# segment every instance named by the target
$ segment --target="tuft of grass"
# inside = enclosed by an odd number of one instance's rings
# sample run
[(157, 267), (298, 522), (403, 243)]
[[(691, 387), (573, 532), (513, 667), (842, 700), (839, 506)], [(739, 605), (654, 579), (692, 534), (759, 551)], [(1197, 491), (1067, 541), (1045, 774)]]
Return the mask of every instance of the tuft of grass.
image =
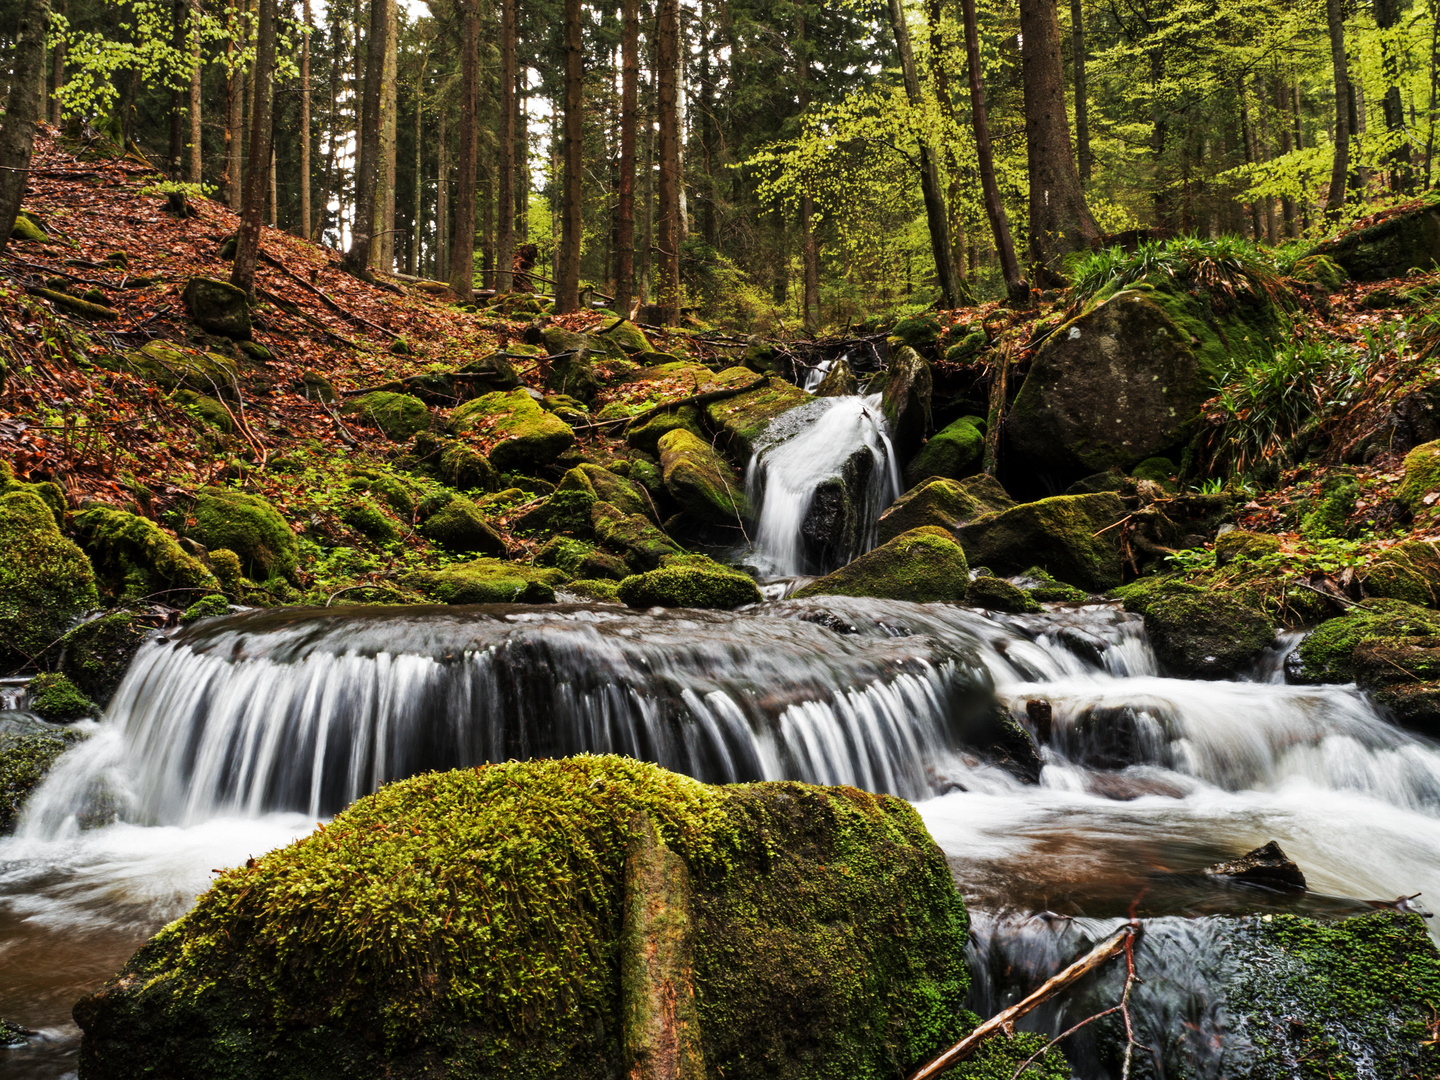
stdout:
[(1072, 284), (1071, 302), (1080, 306), (1106, 289), (1118, 289), (1145, 280), (1172, 280), (1189, 289), (1233, 296), (1242, 294), (1269, 298), (1272, 302), (1286, 307), (1289, 297), (1281, 281), (1282, 275), (1274, 261), (1249, 241), (1231, 235), (1214, 238), (1180, 237), (1164, 241), (1144, 241), (1131, 253), (1116, 246), (1081, 255), (1071, 265)]

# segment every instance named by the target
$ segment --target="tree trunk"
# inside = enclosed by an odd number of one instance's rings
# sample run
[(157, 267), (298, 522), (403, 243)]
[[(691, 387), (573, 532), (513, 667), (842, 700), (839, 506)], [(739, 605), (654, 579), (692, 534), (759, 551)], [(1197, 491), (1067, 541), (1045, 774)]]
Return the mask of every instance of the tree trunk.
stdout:
[(443, 108), (439, 110), (438, 137), (437, 188), (436, 251), (434, 276), (438, 279), (445, 276), (448, 280), (450, 223), (449, 188), (450, 158), (448, 126), (448, 111)]
[[(53, 46), (51, 62), (52, 72), (52, 95), (50, 99), (50, 122), (58, 128), (63, 123), (63, 111), (60, 93), (65, 84), (67, 52), (68, 44), (62, 35)], [(67, 0), (56, 0), (52, 7), (55, 13), (63, 17), (67, 14)]]
[(259, 0), (255, 63), (251, 79), (254, 87), (249, 154), (244, 182), (244, 198), (231, 282), (254, 299), (255, 275), (271, 155), (273, 82), (276, 59), (276, 0)]
[(983, 198), (1002, 271), (1010, 306), (1025, 307), (1029, 302), (1029, 285), (1019, 267), (1007, 216), (996, 178), (982, 75), (975, 0), (961, 0), (971, 100), (971, 109)]
[(311, 158), (311, 97), (310, 74), (310, 33), (312, 25), (311, 6), (310, 0), (303, 0), (303, 18), (300, 73), (301, 83), (300, 152), (300, 235), (309, 240), (313, 230), (311, 196), (312, 163)]
[(632, 307), (635, 289), (634, 249), (635, 245), (635, 199), (636, 135), (638, 100), (638, 68), (639, 0), (624, 0), (622, 35), (622, 79), (615, 274), (615, 311), (628, 318)]
[(1388, 157), (1391, 167), (1391, 189), (1397, 193), (1409, 193), (1413, 187), (1413, 173), (1409, 138), (1406, 129), (1401, 89), (1400, 61), (1404, 49), (1397, 49), (1391, 33), (1400, 22), (1401, 0), (1375, 0), (1375, 15), (1381, 38), (1385, 92), (1382, 104), (1387, 128), (1390, 132), (1399, 134), (1401, 141)]
[(380, 146), (380, 167), (374, 224), (374, 232), (377, 242), (371, 244), (371, 267), (388, 273), (394, 270), (395, 205), (398, 116), (397, 54), (398, 50), (398, 2), (390, 0), (387, 30), (387, 45), (383, 63)]
[[(922, 138), (919, 145), (921, 187), (931, 241), (932, 252), (944, 308), (956, 308), (960, 301), (960, 294), (956, 284), (948, 217), (933, 148)], [(918, 108), (922, 102), (917, 70), (901, 0), (889, 0), (889, 11), (907, 97), (912, 108)]]
[(461, 122), (458, 173), (449, 268), (450, 288), (463, 303), (473, 300), (475, 209), (478, 126), (477, 112), (479, 15), (478, 0), (461, 0), (462, 19), (461, 48)]
[[(809, 330), (820, 324), (819, 275), (819, 252), (812, 221), (814, 210), (812, 197), (807, 190), (800, 198), (799, 212), (802, 236), (802, 323)], [(810, 88), (809, 44), (806, 34), (806, 25), (803, 9), (796, 8), (796, 39), (794, 45), (797, 56), (797, 79), (799, 95), (799, 106), (802, 113), (809, 107), (811, 95)]]
[(498, 131), (496, 274), (495, 281), (496, 293), (509, 293), (513, 287), (512, 267), (514, 254), (515, 190), (515, 138), (517, 62), (517, 0), (501, 0), (500, 49), (500, 111)]
[[(178, 183), (183, 179), (185, 166), (185, 134), (189, 111), (188, 84), (171, 83), (170, 87), (169, 136), (169, 179)], [(187, 0), (171, 0), (171, 48), (175, 57), (188, 55), (188, 16), (189, 5)], [(173, 71), (166, 79), (174, 78)]]
[(327, 211), (332, 194), (337, 194), (338, 185), (335, 181), (336, 157), (340, 134), (338, 98), (339, 100), (341, 37), (333, 17), (336, 10), (332, 8), (332, 25), (327, 125), (326, 159), (320, 188), (321, 204), (312, 227), (311, 239), (322, 240)]
[[(1275, 103), (1280, 134), (1280, 149), (1282, 156), (1290, 154), (1294, 149), (1294, 138), (1288, 122), (1289, 89), (1284, 80), (1279, 78), (1277, 73), (1275, 88)], [(1294, 198), (1284, 194), (1281, 199), (1284, 232), (1287, 237), (1293, 238), (1297, 236)]]
[(658, 222), (659, 271), (655, 298), (663, 313), (662, 322), (671, 326), (678, 322), (680, 305), (679, 249), (681, 237), (679, 186), (679, 164), (680, 160), (678, 90), (680, 56), (678, 0), (658, 0), (657, 46), (659, 193)]
[(416, 79), (415, 92), (414, 136), (414, 167), (413, 174), (414, 190), (413, 213), (407, 265), (407, 272), (413, 276), (420, 275), (420, 248), (422, 232), (423, 206), (423, 172), (422, 133), (424, 76), (428, 63), (428, 49), (422, 56)]
[(582, 9), (581, 0), (566, 0), (564, 17), (565, 57), (564, 157), (560, 247), (557, 271), (555, 309), (557, 313), (571, 313), (578, 309), (579, 279), (582, 233), (583, 129), (583, 76)]
[(45, 68), (45, 45), (51, 18), (49, 0), (27, 0), (19, 13), (12, 74), (0, 136), (0, 252), (6, 247), (20, 209), (32, 157), (35, 129), (44, 109), (44, 95), (38, 92)]
[(1326, 0), (1326, 13), (1331, 49), (1336, 105), (1335, 128), (1335, 151), (1329, 190), (1325, 206), (1326, 217), (1333, 222), (1338, 221), (1345, 201), (1346, 185), (1349, 168), (1349, 138), (1350, 92), (1344, 35), (1344, 18), (1342, 0)]
[(517, 62), (520, 73), (517, 79), (516, 152), (516, 210), (515, 235), (517, 243), (527, 242), (529, 238), (529, 201), (533, 185), (529, 152), (529, 120), (528, 105), (529, 97), (525, 82), (526, 75)]
[(1082, 0), (1071, 0), (1074, 97), (1074, 106), (1078, 170), (1081, 186), (1088, 189), (1093, 165), (1088, 124), (1088, 104), (1086, 62), (1086, 49), (1083, 18)]
[[(957, 303), (974, 304), (974, 297), (967, 281), (963, 255), (965, 227), (961, 204), (962, 186), (962, 169), (955, 155), (953, 144), (948, 138), (945, 142), (945, 161), (949, 178), (947, 207), (948, 211), (953, 270), (957, 292)], [(927, 0), (926, 13), (930, 42), (929, 69), (939, 107), (948, 124), (958, 132), (959, 122), (955, 112), (945, 62), (947, 51), (942, 32), (940, 0)]]
[[(647, 35), (646, 55), (649, 76), (645, 96), (645, 150), (642, 174), (644, 179), (641, 203), (643, 207), (642, 233), (640, 247), (640, 265), (637, 272), (637, 295), (641, 304), (653, 301), (652, 273), (655, 235), (655, 217), (656, 111), (658, 83), (657, 46), (653, 35)], [(647, 0), (644, 18), (647, 25), (651, 24), (650, 5)]]
[(202, 53), (201, 28), (202, 0), (190, 0), (189, 9), (190, 24), (189, 29), (191, 64), (191, 79), (189, 93), (189, 183), (201, 184), (203, 171), (202, 94)]
[(226, 154), (225, 187), (228, 205), (237, 214), (241, 208), (243, 190), (241, 156), (243, 142), (242, 129), (243, 80), (242, 57), (246, 40), (244, 28), (246, 24), (239, 9), (239, 0), (231, 0), (227, 21), (229, 32), (226, 45), (227, 65), (226, 95), (227, 101), (225, 143)]
[[(1248, 95), (1243, 78), (1237, 82), (1236, 88), (1239, 99), (1244, 156), (1247, 164), (1254, 164), (1257, 160), (1255, 139), (1250, 117)], [(1250, 213), (1252, 237), (1257, 244), (1263, 240), (1264, 232), (1260, 202), (1258, 198), (1252, 198), (1250, 205)]]
[(1044, 276), (1052, 281), (1061, 280), (1061, 258), (1066, 254), (1098, 245), (1101, 236), (1086, 204), (1070, 140), (1055, 0), (1020, 0), (1020, 17), (1029, 186), (1029, 255), (1037, 282)]
[(371, 9), (361, 119), (362, 135), (355, 175), (355, 200), (351, 244), (342, 261), (344, 268), (353, 275), (368, 278), (380, 161), (380, 112), (390, 6), (397, 0), (371, 0)]

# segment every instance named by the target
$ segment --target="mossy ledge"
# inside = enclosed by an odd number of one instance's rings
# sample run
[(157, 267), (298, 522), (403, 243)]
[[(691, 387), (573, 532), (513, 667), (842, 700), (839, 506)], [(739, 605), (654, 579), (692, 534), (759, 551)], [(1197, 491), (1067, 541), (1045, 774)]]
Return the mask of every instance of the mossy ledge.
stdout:
[[(962, 1035), (967, 917), (944, 858), (910, 805), (892, 797), (790, 782), (712, 787), (648, 764), (613, 756), (583, 756), (423, 775), (387, 786), (300, 841), (223, 874), (190, 912), (151, 940), (112, 981), (75, 1007), (84, 1035), (80, 1069), (89, 1080), (145, 1074), (232, 1077), (528, 1077), (614, 1078), (623, 1054), (618, 964), (629, 820), (642, 810), (690, 870), (695, 928), (694, 972), (707, 1067), (724, 1078), (893, 1078)], [(1008, 1045), (1016, 1064), (1039, 1045), (1033, 1038)]]

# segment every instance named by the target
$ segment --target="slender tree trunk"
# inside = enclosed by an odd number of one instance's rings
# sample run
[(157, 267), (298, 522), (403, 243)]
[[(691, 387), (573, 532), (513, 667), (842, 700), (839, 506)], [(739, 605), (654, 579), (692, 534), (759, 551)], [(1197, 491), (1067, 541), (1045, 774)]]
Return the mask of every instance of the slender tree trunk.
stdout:
[(415, 92), (414, 136), (414, 194), (412, 223), (407, 264), (407, 272), (413, 276), (421, 274), (420, 252), (423, 218), (423, 162), (422, 145), (424, 76), (428, 63), (428, 49), (422, 56), (416, 79)]
[(1093, 165), (1088, 124), (1088, 91), (1086, 69), (1086, 45), (1084, 29), (1082, 0), (1071, 0), (1074, 97), (1074, 106), (1078, 170), (1081, 186), (1088, 189)]
[(231, 0), (227, 21), (229, 29), (226, 46), (227, 64), (226, 94), (227, 100), (225, 142), (226, 155), (225, 186), (228, 204), (233, 211), (240, 212), (242, 199), (242, 117), (243, 89), (242, 55), (246, 39), (246, 21), (239, 7), (239, 0)]
[[(186, 156), (185, 151), (185, 133), (189, 111), (188, 84), (171, 83), (169, 122), (169, 176), (172, 181), (180, 182), (184, 176)], [(187, 0), (171, 0), (171, 48), (175, 57), (189, 55), (188, 42), (188, 16), (189, 5)]]
[(269, 161), (268, 194), (269, 223), (272, 228), (278, 228), (279, 219), (278, 210), (277, 157), (274, 147), (272, 133), (271, 144), (271, 153)]
[[(933, 148), (922, 138), (919, 145), (921, 185), (936, 272), (941, 290), (943, 307), (954, 308), (960, 304), (960, 294), (956, 283), (948, 217)], [(917, 70), (901, 0), (889, 0), (889, 11), (907, 97), (913, 109), (921, 107), (922, 99)]]
[(311, 5), (310, 0), (303, 0), (302, 14), (303, 22), (302, 30), (300, 74), (301, 83), (300, 138), (300, 235), (308, 239), (312, 236), (313, 228), (311, 197), (312, 162), (311, 157), (311, 107), (310, 62), (310, 34), (312, 26)]
[(1425, 158), (1426, 163), (1425, 184), (1427, 190), (1431, 185), (1436, 146), (1437, 119), (1440, 119), (1440, 0), (1431, 0), (1428, 5), (1429, 19), (1432, 27), (1430, 47), (1430, 78), (1429, 119)]
[[(952, 140), (946, 139), (945, 144), (945, 160), (949, 181), (947, 205), (955, 282), (957, 291), (957, 303), (974, 304), (974, 298), (967, 281), (963, 254), (965, 226), (962, 204), (962, 168), (956, 157)], [(945, 61), (947, 52), (942, 32), (940, 0), (927, 0), (926, 13), (930, 41), (929, 62), (930, 75), (940, 110), (948, 125), (958, 131), (959, 123), (954, 108)]]
[[(653, 301), (654, 295), (652, 278), (655, 232), (655, 182), (658, 74), (655, 43), (651, 40), (646, 48), (650, 76), (645, 97), (645, 151), (643, 167), (643, 180), (642, 204), (644, 212), (638, 276), (638, 297), (642, 304)], [(647, 2), (647, 24), (649, 23)]]
[(678, 0), (658, 0), (657, 57), (659, 144), (659, 197), (658, 220), (659, 276), (656, 299), (663, 312), (663, 323), (673, 325), (679, 320), (680, 290), (679, 248), (681, 237), (680, 207), (678, 82), (680, 57)]
[[(63, 123), (63, 110), (60, 92), (65, 85), (68, 44), (62, 35), (55, 43), (51, 58), (53, 92), (50, 98), (50, 122), (58, 128)], [(54, 14), (64, 17), (68, 10), (68, 0), (55, 0), (53, 7)]]
[(527, 76), (525, 67), (517, 63), (518, 73), (517, 77), (516, 156), (516, 210), (515, 235), (517, 243), (527, 242), (529, 238), (529, 212), (530, 198), (533, 187), (530, 157), (529, 124)]
[(339, 183), (336, 178), (336, 162), (340, 132), (339, 89), (341, 77), (340, 59), (341, 53), (341, 37), (336, 24), (332, 20), (331, 56), (329, 88), (326, 157), (321, 188), (321, 204), (312, 226), (311, 239), (322, 241), (327, 212), (332, 197), (338, 198)]
[(1030, 287), (1018, 265), (1011, 232), (995, 174), (993, 152), (982, 74), (975, 0), (961, 0), (971, 100), (971, 109), (983, 198), (1002, 272), (1010, 305), (1014, 307), (1028, 307)]
[(20, 210), (33, 151), (35, 128), (43, 113), (45, 98), (38, 90), (44, 77), (46, 40), (51, 20), (49, 0), (26, 0), (19, 14), (12, 72), (3, 123), (0, 127), (0, 252), (6, 247)]
[(255, 288), (254, 282), (271, 154), (273, 81), (276, 59), (276, 0), (259, 0), (255, 65), (252, 77), (254, 89), (250, 140), (242, 214), (231, 281), (253, 299)]
[(462, 14), (461, 59), (461, 105), (460, 155), (449, 274), (450, 289), (464, 302), (473, 301), (476, 175), (478, 135), (477, 101), (478, 91), (478, 54), (479, 20), (478, 0), (461, 0)]
[(622, 35), (622, 79), (615, 277), (615, 310), (622, 316), (629, 316), (633, 303), (635, 288), (634, 250), (635, 246), (635, 199), (636, 135), (638, 100), (638, 68), (639, 0), (624, 0)]
[[(1263, 75), (1256, 75), (1255, 85), (1259, 118), (1259, 137), (1257, 145), (1257, 160), (1264, 162), (1270, 161), (1272, 151), (1269, 100)], [(1273, 247), (1280, 243), (1280, 221), (1273, 197), (1264, 196), (1264, 216), (1267, 243)]]
[[(808, 190), (801, 195), (799, 210), (802, 238), (802, 323), (809, 330), (820, 324), (819, 273), (819, 250), (813, 227), (814, 201)], [(796, 37), (794, 45), (797, 56), (797, 79), (801, 114), (809, 107), (811, 95), (810, 84), (809, 45), (803, 9), (796, 7)]]
[[(1289, 89), (1284, 80), (1277, 76), (1275, 84), (1275, 104), (1280, 135), (1280, 152), (1283, 157), (1293, 152), (1294, 146), (1293, 133), (1288, 122)], [(1293, 196), (1284, 195), (1280, 198), (1284, 232), (1287, 237), (1293, 238), (1297, 236), (1295, 208)]]
[(1342, 0), (1326, 0), (1327, 23), (1331, 48), (1336, 105), (1335, 128), (1335, 150), (1329, 191), (1325, 206), (1326, 217), (1332, 221), (1338, 221), (1345, 202), (1347, 176), (1349, 169), (1349, 146), (1350, 86), (1344, 36), (1344, 18)]
[(189, 183), (201, 184), (203, 171), (202, 94), (202, 51), (201, 32), (202, 0), (189, 0), (189, 41), (191, 61), (191, 79), (189, 93)]
[(381, 160), (374, 227), (377, 242), (371, 246), (371, 267), (388, 273), (394, 270), (394, 256), (398, 106), (397, 64), (398, 60), (398, 2), (390, 0), (387, 30), (387, 45), (383, 63), (381, 112), (380, 155)]
[(1101, 236), (1084, 198), (1071, 142), (1066, 107), (1058, 21), (1054, 0), (1020, 0), (1020, 15), (1029, 184), (1030, 259), (1038, 274), (1060, 280), (1061, 259), (1065, 254), (1097, 245)]
[(517, 0), (501, 0), (500, 49), (500, 111), (498, 131), (496, 270), (495, 287), (498, 294), (509, 293), (513, 287), (513, 265), (515, 238), (515, 198), (516, 178), (515, 157), (515, 127), (517, 100)]
[(363, 135), (360, 141), (355, 180), (355, 209), (353, 217), (351, 244), (342, 261), (345, 270), (357, 276), (368, 277), (368, 270), (380, 166), (380, 115), (385, 56), (390, 19), (389, 8), (396, 0), (371, 0), (371, 8), (361, 125)]
[(438, 133), (437, 194), (435, 278), (448, 278), (450, 235), (449, 175), (451, 166), (450, 159), (448, 124), (448, 111), (443, 108), (439, 111)]
[(578, 307), (579, 277), (582, 233), (583, 127), (583, 48), (581, 32), (582, 0), (566, 0), (564, 12), (565, 62), (564, 153), (560, 247), (557, 264), (555, 310), (562, 314), (576, 311)]
[(1397, 49), (1392, 33), (1400, 23), (1401, 5), (1400, 0), (1375, 0), (1375, 16), (1380, 30), (1385, 88), (1383, 111), (1388, 131), (1399, 134), (1400, 144), (1388, 155), (1391, 166), (1390, 186), (1397, 193), (1410, 193), (1413, 188), (1413, 171), (1410, 142), (1406, 128), (1401, 89), (1400, 56), (1404, 49)]
[[(1250, 116), (1248, 95), (1243, 78), (1236, 83), (1236, 90), (1239, 98), (1244, 154), (1247, 165), (1253, 165), (1256, 161), (1256, 144)], [(1262, 219), (1261, 204), (1259, 198), (1251, 198), (1250, 211), (1252, 237), (1257, 244), (1264, 238), (1264, 227)]]

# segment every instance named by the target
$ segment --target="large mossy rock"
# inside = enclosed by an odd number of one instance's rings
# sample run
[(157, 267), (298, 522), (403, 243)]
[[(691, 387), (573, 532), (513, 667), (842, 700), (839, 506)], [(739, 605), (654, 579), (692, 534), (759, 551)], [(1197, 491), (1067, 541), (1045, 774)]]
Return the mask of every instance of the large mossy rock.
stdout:
[(264, 581), (276, 576), (292, 578), (298, 563), (298, 543), (289, 525), (272, 504), (262, 497), (228, 489), (211, 487), (202, 489), (195, 503), (189, 535), (210, 549), (228, 549), (238, 555), (243, 573), (252, 580)]
[(1363, 587), (1368, 595), (1404, 601), (1413, 604), (1440, 608), (1440, 542), (1412, 539), (1397, 544), (1390, 548), (1367, 569)]
[(469, 436), (483, 444), (490, 462), (500, 471), (525, 470), (545, 467), (551, 464), (573, 445), (575, 439), (573, 429), (553, 413), (545, 410), (524, 388), (511, 391), (486, 394), (457, 408), (451, 415), (450, 424), (453, 433)]
[[(773, 375), (762, 385), (739, 395), (710, 402), (704, 406), (705, 417), (715, 430), (719, 431), (731, 453), (744, 462), (753, 454), (757, 442), (771, 421), (782, 414), (810, 400), (810, 396), (798, 387)], [(748, 368), (737, 367), (727, 369), (711, 377), (706, 390), (732, 388), (750, 385), (756, 381), (756, 374)]]
[(225, 281), (202, 276), (196, 276), (189, 279), (183, 291), (183, 300), (191, 316), (200, 327), (208, 332), (248, 341), (252, 332), (249, 307), (245, 291)]
[(1413, 514), (1418, 514), (1428, 506), (1433, 506), (1440, 502), (1440, 440), (1418, 446), (1411, 450), (1404, 459), (1404, 477), (1395, 497)]
[[(357, 802), (322, 830), (222, 875), (191, 911), (157, 935), (119, 974), (75, 1008), (84, 1035), (79, 1066), (89, 1080), (149, 1074), (216, 1080), (470, 1078), (613, 1080), (624, 1072), (626, 1035), (620, 964), (632, 819), (643, 813), (688, 871), (691, 966), (706, 1068), (725, 1080), (894, 1080), (961, 1036), (974, 1021), (964, 1013), (967, 918), (948, 866), (911, 806), (894, 797), (792, 783), (710, 786), (627, 758), (584, 756), (419, 775)], [(1043, 1041), (1022, 1035), (994, 1041), (1004, 1061), (958, 1077), (1007, 1077)], [(1039, 1075), (1047, 1080), (1069, 1075), (1056, 1056)]]
[(455, 497), (428, 518), (420, 530), (425, 537), (450, 552), (492, 556), (503, 558), (508, 553), (505, 541), (474, 502), (464, 497)]
[(415, 589), (429, 599), (451, 605), (514, 603), (549, 603), (555, 600), (554, 587), (565, 580), (566, 575), (558, 570), (527, 566), (492, 558), (483, 558), (464, 563), (455, 564), (439, 570), (417, 572), (404, 580), (404, 584)]
[(1122, 569), (1115, 526), (1127, 513), (1124, 502), (1113, 492), (1084, 495), (1057, 496), (1023, 504), (962, 527), (957, 534), (971, 565), (987, 567), (1000, 575), (1017, 574), (1032, 566), (1040, 566), (1063, 582), (1091, 592), (1101, 592), (1120, 585)]
[(183, 550), (177, 542), (154, 522), (125, 511), (97, 508), (74, 516), (75, 532), (107, 592), (117, 600), (131, 600), (155, 597), (176, 606), (186, 606), (200, 596), (221, 591), (221, 586), (209, 569), (195, 557)]
[(1246, 673), (1275, 639), (1275, 625), (1267, 614), (1234, 592), (1214, 591), (1168, 579), (1150, 579), (1117, 589), (1114, 594), (1123, 600), (1126, 610), (1142, 614), (1148, 638), (1166, 672), (1178, 678), (1230, 679)]
[(963, 603), (969, 586), (968, 565), (964, 551), (946, 529), (926, 525), (899, 535), (834, 572), (811, 583), (793, 594), (798, 598), (835, 595), (861, 596), (918, 602)]
[(984, 437), (969, 419), (961, 419), (950, 424), (929, 439), (905, 467), (904, 476), (907, 486), (912, 487), (928, 477), (959, 479), (974, 471), (981, 461), (984, 447)]
[(115, 363), (101, 361), (102, 365), (122, 368), (149, 379), (172, 391), (183, 389), (193, 393), (218, 399), (224, 397), (235, 398), (238, 370), (235, 360), (214, 352), (193, 352), (181, 349), (169, 342), (157, 340), (148, 343), (141, 348), (124, 354), (123, 359)]
[(676, 430), (685, 430), (698, 438), (703, 437), (699, 409), (693, 405), (679, 407), (672, 411), (657, 413), (627, 427), (625, 433), (626, 444), (650, 454), (658, 455), (658, 442), (665, 435)]
[(1017, 505), (994, 478), (986, 475), (979, 475), (958, 481), (941, 477), (930, 478), (914, 486), (883, 512), (878, 523), (878, 535), (881, 543), (920, 526), (938, 526), (954, 532), (979, 519), (1011, 508)]
[(1208, 294), (1189, 292), (1176, 286), (1139, 284), (1110, 295), (1057, 330), (1041, 346), (1005, 423), (1008, 472), (1037, 472), (1062, 488), (1077, 479), (1115, 467), (1127, 473), (1138, 463), (1185, 443), (1203, 402), (1209, 398), (1230, 361), (1268, 355), (1271, 341), (1278, 341), (1284, 320), (1273, 304), (1241, 295), (1213, 304)]
[(131, 611), (117, 610), (83, 623), (71, 630), (62, 638), (58, 647), (60, 671), (88, 696), (103, 707), (108, 704), (121, 683), (135, 655), (152, 632), (151, 628), (143, 623)]
[(61, 673), (49, 672), (37, 675), (25, 686), (25, 709), (49, 723), (62, 724), (98, 715), (98, 706), (80, 690), (71, 680)]
[(643, 573), (657, 568), (669, 557), (686, 554), (683, 549), (662, 530), (644, 515), (637, 513), (628, 514), (609, 502), (596, 501), (591, 508), (591, 524), (594, 536), (608, 548), (621, 554), (627, 566), (636, 573)]
[(923, 444), (930, 419), (933, 379), (929, 363), (908, 345), (895, 350), (890, 357), (882, 396), (881, 407), (895, 451), (901, 461), (908, 461)]
[(1311, 254), (1324, 256), (1341, 267), (1353, 280), (1365, 282), (1404, 277), (1412, 270), (1431, 271), (1440, 260), (1440, 202), (1432, 201), (1417, 208), (1394, 214), (1375, 224), (1354, 230), (1316, 246)]
[(665, 488), (684, 513), (701, 525), (737, 526), (750, 515), (743, 482), (731, 464), (708, 442), (681, 427), (664, 435), (657, 442)]
[(29, 795), (46, 777), (57, 759), (71, 745), (71, 740), (48, 731), (32, 733), (16, 733), (0, 732), (0, 835), (8, 834), (14, 830)]
[(9, 669), (31, 662), (59, 640), (78, 617), (100, 605), (93, 568), (83, 551), (61, 533), (52, 509), (34, 492), (15, 489), (0, 497), (0, 659)]
[(760, 601), (762, 597), (758, 587), (750, 576), (701, 556), (691, 556), (671, 560), (657, 569), (623, 579), (618, 586), (618, 598), (628, 606), (635, 608), (668, 607), (732, 609)]
[(411, 394), (377, 391), (354, 398), (346, 405), (345, 412), (362, 423), (378, 429), (392, 441), (404, 443), (429, 426), (429, 410), (423, 401)]

